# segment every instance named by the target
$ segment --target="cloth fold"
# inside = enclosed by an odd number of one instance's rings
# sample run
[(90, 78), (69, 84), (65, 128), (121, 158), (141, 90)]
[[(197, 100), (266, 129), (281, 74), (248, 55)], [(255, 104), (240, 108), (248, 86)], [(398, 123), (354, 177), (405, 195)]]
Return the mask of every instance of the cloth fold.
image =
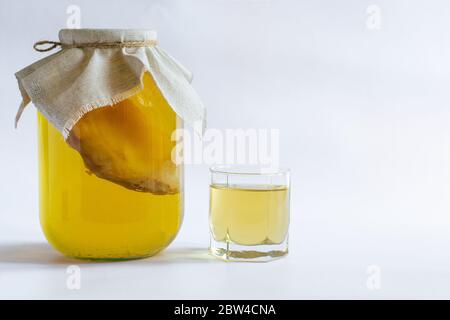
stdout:
[[(139, 92), (143, 87), (142, 79), (145, 72), (150, 73), (162, 94), (177, 115), (201, 134), (206, 124), (206, 111), (198, 95), (191, 85), (192, 74), (176, 60), (156, 44), (152, 46), (132, 47), (92, 47), (94, 46), (64, 48), (58, 52), (42, 59), (16, 73), (20, 91), (23, 99), (16, 117), (16, 126), (26, 105), (31, 101), (44, 116), (67, 138), (72, 128), (83, 115), (94, 109), (117, 103)], [(61, 44), (71, 45), (112, 43), (134, 41), (156, 41), (156, 32), (147, 30), (75, 29), (62, 29), (59, 34)]]

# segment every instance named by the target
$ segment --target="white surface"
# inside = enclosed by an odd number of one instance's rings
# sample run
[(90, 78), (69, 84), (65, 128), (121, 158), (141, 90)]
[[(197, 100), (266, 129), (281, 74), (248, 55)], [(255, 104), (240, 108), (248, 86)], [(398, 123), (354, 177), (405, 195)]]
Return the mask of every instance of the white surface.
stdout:
[[(291, 252), (287, 258), (268, 264), (234, 264), (209, 259), (205, 253), (208, 241), (207, 211), (208, 205), (208, 174), (205, 166), (187, 167), (185, 224), (173, 245), (161, 255), (150, 259), (120, 263), (91, 264), (65, 260), (46, 245), (38, 225), (35, 110), (27, 110), (17, 131), (13, 130), (13, 120), (20, 98), (12, 73), (44, 55), (32, 51), (31, 44), (38, 39), (56, 39), (57, 30), (65, 26), (67, 1), (22, 1), (1, 1), (0, 6), (0, 35), (4, 44), (0, 53), (0, 140), (2, 179), (0, 186), (0, 298), (398, 298), (450, 298), (450, 125), (450, 42), (448, 38), (450, 4), (446, 1), (331, 1), (207, 0), (199, 1), (79, 1), (83, 27), (144, 27), (157, 29), (162, 46), (194, 73), (194, 85), (208, 109), (209, 128), (279, 128), (281, 137), (281, 163), (292, 169)], [(82, 272), (81, 290), (67, 290), (66, 266), (79, 263)], [(380, 31), (367, 30), (366, 9), (371, 4), (378, 4), (383, 15)], [(366, 287), (368, 265), (378, 265), (381, 271), (381, 289), (373, 291)]]

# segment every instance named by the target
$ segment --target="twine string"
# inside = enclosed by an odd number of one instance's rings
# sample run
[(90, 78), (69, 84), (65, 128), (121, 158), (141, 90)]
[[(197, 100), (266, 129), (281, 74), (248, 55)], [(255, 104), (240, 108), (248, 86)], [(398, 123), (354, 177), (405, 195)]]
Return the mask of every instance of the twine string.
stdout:
[(100, 48), (104, 49), (113, 48), (129, 48), (148, 47), (156, 45), (158, 43), (154, 40), (133, 41), (115, 42), (97, 42), (89, 43), (69, 44), (65, 44), (60, 42), (44, 40), (36, 42), (33, 46), (34, 50), (41, 52), (47, 52), (59, 47), (62, 49), (81, 48)]

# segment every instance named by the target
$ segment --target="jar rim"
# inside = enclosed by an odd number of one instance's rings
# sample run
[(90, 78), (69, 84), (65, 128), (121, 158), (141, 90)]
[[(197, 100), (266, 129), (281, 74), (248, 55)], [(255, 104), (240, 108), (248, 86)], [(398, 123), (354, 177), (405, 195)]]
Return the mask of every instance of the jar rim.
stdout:
[(155, 30), (145, 29), (98, 29), (82, 28), (80, 29), (61, 29), (58, 34), (60, 42), (63, 44), (70, 45), (86, 43), (113, 42), (136, 41), (157, 41), (157, 33)]

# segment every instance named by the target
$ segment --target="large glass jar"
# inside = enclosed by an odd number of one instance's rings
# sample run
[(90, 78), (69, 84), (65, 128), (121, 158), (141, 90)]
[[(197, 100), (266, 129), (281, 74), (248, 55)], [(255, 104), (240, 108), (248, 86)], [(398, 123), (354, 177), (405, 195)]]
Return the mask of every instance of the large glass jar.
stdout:
[(144, 79), (144, 89), (135, 95), (114, 105), (98, 108), (84, 115), (74, 128), (67, 141), (42, 114), (38, 113), (40, 191), (40, 220), (45, 235), (52, 246), (64, 254), (71, 257), (93, 259), (130, 259), (151, 256), (166, 247), (176, 236), (183, 219), (183, 167), (172, 162), (171, 153), (176, 143), (171, 138), (173, 131), (182, 126), (182, 122), (163, 97), (151, 76), (145, 72)]

